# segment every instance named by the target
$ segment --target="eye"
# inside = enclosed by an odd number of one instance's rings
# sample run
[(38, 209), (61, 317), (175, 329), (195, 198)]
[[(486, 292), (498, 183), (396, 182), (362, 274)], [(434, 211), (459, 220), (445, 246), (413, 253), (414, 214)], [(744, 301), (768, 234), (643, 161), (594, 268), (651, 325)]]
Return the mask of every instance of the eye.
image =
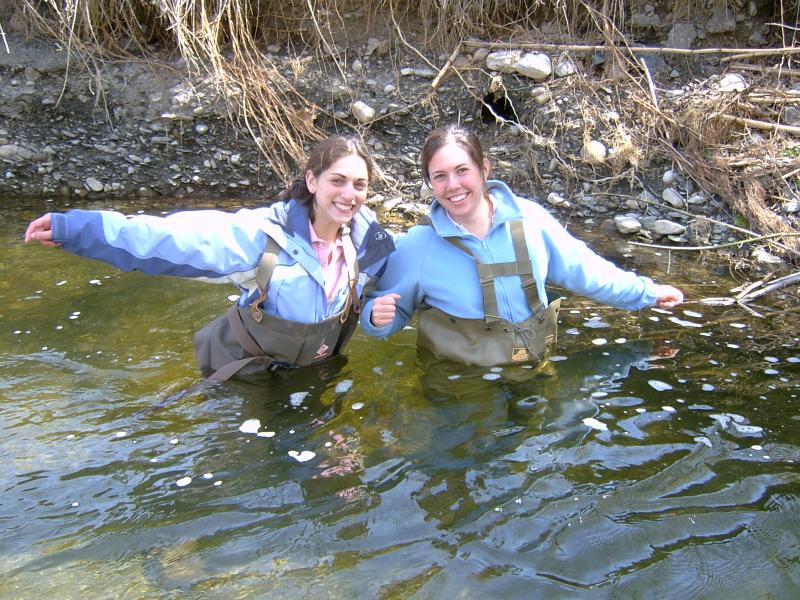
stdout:
[(368, 186), (367, 182), (361, 181), (356, 181), (354, 185), (354, 189), (361, 191), (366, 190)]
[(435, 181), (442, 181), (445, 179), (445, 175), (442, 173), (437, 173), (433, 175), (432, 180)]

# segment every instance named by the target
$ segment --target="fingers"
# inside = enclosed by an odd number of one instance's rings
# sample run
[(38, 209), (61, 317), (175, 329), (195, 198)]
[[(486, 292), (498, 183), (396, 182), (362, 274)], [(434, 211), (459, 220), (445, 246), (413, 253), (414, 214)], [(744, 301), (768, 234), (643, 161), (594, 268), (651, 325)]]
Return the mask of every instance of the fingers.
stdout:
[(376, 298), (373, 304), (370, 319), (373, 326), (378, 327), (382, 327), (393, 322), (396, 312), (396, 302), (401, 296), (395, 293), (390, 293)]
[(659, 295), (656, 300), (656, 305), (660, 308), (671, 308), (680, 304), (684, 301), (683, 293), (678, 289), (671, 286), (660, 286), (659, 291)]
[(24, 239), (26, 243), (38, 241), (44, 245), (51, 246), (58, 245), (52, 241), (53, 236), (51, 215), (48, 213), (36, 219), (29, 224), (26, 230)]

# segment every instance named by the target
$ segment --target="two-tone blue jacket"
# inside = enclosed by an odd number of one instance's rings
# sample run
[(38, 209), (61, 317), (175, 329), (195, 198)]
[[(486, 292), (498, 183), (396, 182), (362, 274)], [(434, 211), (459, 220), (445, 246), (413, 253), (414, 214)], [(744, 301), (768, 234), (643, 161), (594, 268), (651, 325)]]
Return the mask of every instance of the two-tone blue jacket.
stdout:
[[(126, 271), (138, 270), (150, 274), (171, 275), (237, 285), (241, 293), (239, 304), (245, 307), (258, 296), (254, 273), (270, 236), (281, 248), (270, 282), (268, 299), (264, 303), (264, 311), (285, 319), (306, 323), (318, 322), (342, 311), (347, 293), (346, 284), (328, 301), (326, 297), (320, 263), (310, 241), (308, 207), (291, 200), (256, 209), (242, 209), (234, 213), (212, 210), (183, 211), (164, 217), (140, 215), (128, 217), (117, 212), (78, 210), (52, 214), (53, 240), (72, 253), (106, 262)], [(352, 220), (351, 237), (357, 250), (360, 271), (358, 285), (359, 294), (370, 279), (378, 275), (394, 247), (392, 236), (381, 227), (371, 210), (363, 206)]]
[[(457, 237), (484, 263), (515, 262), (509, 221), (522, 218), (539, 297), (546, 307), (548, 302), (545, 283), (549, 282), (606, 304), (625, 309), (638, 309), (655, 304), (657, 293), (652, 280), (621, 269), (588, 248), (585, 243), (570, 235), (560, 223), (536, 202), (517, 197), (502, 181), (489, 180), (488, 184), (495, 210), (492, 225), (485, 239), (481, 240), (453, 221), (436, 199), (430, 209), (430, 225), (412, 227), (406, 235), (396, 240), (397, 246), (374, 290), (368, 293), (368, 300), (362, 312), (361, 325), (366, 333), (383, 338), (405, 327), (422, 301), (453, 316), (472, 319), (484, 319), (483, 297), (474, 259), (443, 238)], [(500, 317), (517, 324), (532, 316), (517, 275), (496, 278), (495, 285)], [(369, 320), (375, 298), (390, 293), (400, 294), (394, 322), (383, 327), (374, 327)]]

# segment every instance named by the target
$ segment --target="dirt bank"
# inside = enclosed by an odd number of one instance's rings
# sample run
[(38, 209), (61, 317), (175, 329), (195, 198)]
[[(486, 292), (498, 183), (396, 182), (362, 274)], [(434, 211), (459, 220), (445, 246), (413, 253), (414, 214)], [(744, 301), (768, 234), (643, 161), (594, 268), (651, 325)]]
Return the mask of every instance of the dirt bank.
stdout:
[[(756, 89), (773, 90), (777, 96), (793, 98), (790, 78), (741, 70), (734, 73), (722, 54), (694, 56), (667, 52), (641, 53), (633, 78), (613, 77), (607, 55), (588, 47), (496, 48), (465, 42), (454, 53), (427, 58), (409, 46), (402, 52), (385, 36), (373, 35), (340, 51), (349, 58), (345, 71), (317, 56), (299, 57), (289, 46), (273, 45), (262, 55), (316, 107), (313, 117), (320, 130), (362, 133), (383, 171), (370, 202), (390, 221), (403, 226), (425, 211), (427, 203), (417, 162), (420, 145), (431, 127), (445, 121), (463, 121), (476, 128), (493, 158), (493, 176), (509, 181), (520, 194), (536, 198), (569, 219), (615, 220), (615, 230), (647, 240), (675, 244), (709, 244), (733, 241), (742, 235), (716, 222), (731, 223), (737, 217), (724, 192), (693, 176), (674, 132), (665, 134), (653, 114), (679, 114), (703, 95), (731, 103)], [(213, 79), (189, 70), (183, 59), (109, 61), (101, 65), (67, 51), (57, 43), (7, 35), (8, 51), (0, 50), (0, 196), (41, 198), (166, 196), (206, 202), (222, 196), (269, 200), (284, 184), (259, 149), (247, 124), (230, 115), (230, 105)], [(643, 37), (680, 48), (714, 41), (731, 30), (753, 43), (765, 44), (768, 28), (755, 21), (716, 22), (711, 9), (702, 24), (680, 22), (664, 29), (645, 8), (635, 16)], [(784, 149), (770, 167), (789, 169), (798, 159), (791, 134), (743, 129), (752, 155), (768, 144)], [(766, 204), (786, 226), (796, 228), (797, 203), (792, 179), (784, 181), (778, 194), (768, 182)], [(529, 56), (544, 57), (551, 67), (548, 74), (521, 70)], [(790, 129), (800, 123), (792, 100), (780, 114), (781, 124)], [(642, 93), (654, 107), (640, 108)]]

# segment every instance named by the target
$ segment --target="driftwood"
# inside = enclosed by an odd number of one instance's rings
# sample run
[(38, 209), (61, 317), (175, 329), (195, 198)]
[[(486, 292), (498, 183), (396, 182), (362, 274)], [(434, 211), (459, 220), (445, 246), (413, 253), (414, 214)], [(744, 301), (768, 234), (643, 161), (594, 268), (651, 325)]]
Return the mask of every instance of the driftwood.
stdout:
[(779, 131), (793, 134), (800, 135), (800, 127), (794, 126), (784, 125), (776, 123), (772, 123), (725, 114), (718, 114), (716, 116), (724, 120), (744, 125), (756, 129), (774, 131)]
[(752, 71), (766, 73), (772, 73), (784, 76), (800, 76), (800, 69), (796, 69), (784, 67), (751, 65), (747, 64), (736, 63), (736, 64), (731, 65), (731, 68), (737, 70)]
[[(737, 296), (737, 300), (741, 302), (748, 302), (763, 296), (769, 293), (800, 282), (800, 271), (780, 278), (768, 283), (766, 279), (758, 282), (752, 286), (748, 286), (744, 293)], [(759, 287), (762, 289), (754, 289)]]
[(456, 59), (462, 48), (462, 42), (459, 42), (442, 68), (438, 72), (431, 84), (431, 92), (435, 91), (442, 80), (446, 75), (455, 59)]
[(784, 233), (776, 233), (753, 237), (735, 241), (712, 245), (696, 246), (677, 246), (663, 245), (631, 241), (627, 242), (632, 245), (641, 246), (656, 249), (661, 249), (673, 251), (704, 251), (715, 250), (730, 247), (737, 247), (747, 243), (751, 243), (769, 240), (780, 237), (796, 237), (800, 236), (800, 232), (788, 232)]
[[(731, 306), (735, 305), (758, 317), (765, 316), (756, 311), (747, 304), (769, 293), (795, 284), (800, 283), (800, 271), (786, 276), (769, 282), (771, 275), (762, 280), (753, 283), (747, 286), (735, 296), (731, 297), (712, 297), (686, 302), (701, 304), (711, 306)], [(785, 312), (799, 309), (800, 307), (796, 307)]]
[[(708, 55), (723, 54), (743, 55), (748, 57), (767, 56), (781, 54), (795, 54), (800, 53), (800, 47), (790, 47), (759, 49), (731, 48), (710, 48), (688, 49), (665, 47), (635, 46), (624, 46), (629, 52), (640, 54)], [(521, 42), (486, 42), (474, 40), (465, 40), (463, 46), (475, 48), (487, 48), (491, 50), (497, 50), (506, 49), (564, 51), (583, 52), (604, 52), (608, 50), (608, 45), (582, 45)]]

